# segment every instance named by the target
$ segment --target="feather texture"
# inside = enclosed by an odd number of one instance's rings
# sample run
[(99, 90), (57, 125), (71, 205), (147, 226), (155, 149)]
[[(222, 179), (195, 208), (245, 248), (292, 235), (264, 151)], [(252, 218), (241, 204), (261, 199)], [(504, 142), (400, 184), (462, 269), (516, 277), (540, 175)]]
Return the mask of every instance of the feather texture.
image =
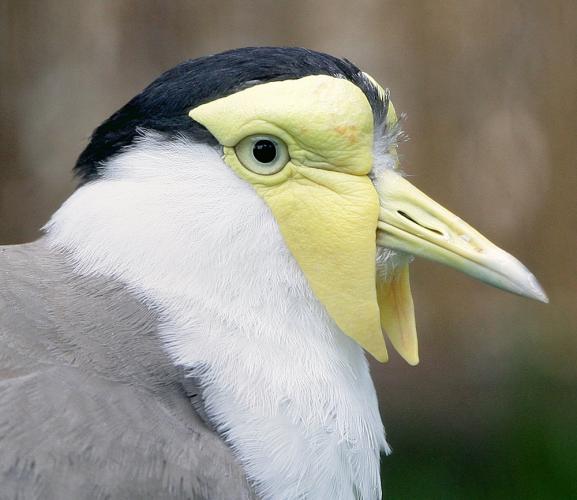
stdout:
[(207, 418), (234, 451), (259, 495), (265, 498), (298, 498), (371, 499), (380, 497), (379, 454), (388, 450), (367, 362), (361, 348), (338, 329), (314, 296), (284, 242), (269, 209), (249, 185), (237, 177), (222, 161), (219, 149), (194, 143), (185, 137), (169, 140), (149, 132), (122, 154), (110, 160), (99, 179), (80, 188), (54, 216), (47, 228), (50, 245), (70, 251), (81, 274), (121, 280), (159, 315), (161, 339), (174, 364), (184, 369), (200, 388)]
[(33, 244), (0, 248), (0, 420), (0, 499), (5, 500), (83, 500), (132, 498), (169, 500), (231, 498), (254, 499), (241, 469), (226, 446), (196, 416), (183, 389), (183, 374), (163, 351), (157, 332), (158, 322), (154, 315), (121, 284), (113, 280), (81, 276), (75, 273), (65, 254), (48, 250), (43, 240)]

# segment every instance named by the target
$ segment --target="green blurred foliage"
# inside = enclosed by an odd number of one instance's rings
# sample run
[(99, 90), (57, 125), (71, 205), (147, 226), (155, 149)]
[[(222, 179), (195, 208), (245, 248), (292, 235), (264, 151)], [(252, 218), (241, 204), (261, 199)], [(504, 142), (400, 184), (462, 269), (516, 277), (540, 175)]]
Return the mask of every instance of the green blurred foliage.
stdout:
[(383, 459), (383, 485), (389, 499), (517, 499), (536, 500), (577, 498), (577, 436), (575, 432), (577, 409), (574, 384), (564, 384), (535, 369), (534, 365), (517, 360), (519, 364), (500, 394), (508, 402), (509, 410), (488, 432), (474, 438), (468, 433), (459, 432), (452, 428), (435, 428), (424, 425), (406, 427), (400, 422), (389, 422), (394, 429), (396, 424), (401, 431), (395, 438), (395, 451), (392, 455)]

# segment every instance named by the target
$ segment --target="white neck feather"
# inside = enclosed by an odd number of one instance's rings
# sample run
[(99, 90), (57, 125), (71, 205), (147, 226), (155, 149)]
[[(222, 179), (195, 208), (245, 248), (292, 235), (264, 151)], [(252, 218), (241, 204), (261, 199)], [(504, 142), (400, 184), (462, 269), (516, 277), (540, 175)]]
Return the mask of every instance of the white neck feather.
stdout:
[(286, 247), (269, 209), (248, 183), (238, 178), (222, 161), (217, 150), (181, 139), (169, 143), (149, 133), (133, 148), (108, 163), (103, 178), (83, 186), (56, 212), (46, 229), (50, 244), (70, 250), (82, 273), (95, 273), (124, 281), (150, 305), (158, 310), (164, 322), (160, 333), (175, 363), (189, 368), (201, 382), (206, 413), (242, 463), (258, 494), (265, 498), (380, 499), (379, 453), (388, 450), (368, 366), (362, 350), (336, 327), (312, 293), (303, 274)]

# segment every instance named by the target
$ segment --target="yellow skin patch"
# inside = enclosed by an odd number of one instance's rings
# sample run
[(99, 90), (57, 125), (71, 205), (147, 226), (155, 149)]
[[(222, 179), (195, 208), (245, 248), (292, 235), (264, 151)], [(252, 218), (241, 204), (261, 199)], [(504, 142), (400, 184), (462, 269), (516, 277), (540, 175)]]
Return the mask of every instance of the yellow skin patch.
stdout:
[[(250, 182), (271, 209), (286, 243), (305, 275), (314, 293), (340, 328), (381, 362), (388, 358), (381, 327), (386, 331), (394, 347), (411, 365), (419, 362), (413, 303), (410, 290), (408, 263), (397, 267), (386, 279), (376, 276), (376, 245), (440, 262), (500, 288), (544, 302), (548, 300), (535, 278), (519, 261), (494, 245), (463, 221), (419, 191), (392, 169), (383, 171), (374, 184), (368, 176), (373, 164), (373, 114), (367, 98), (357, 86), (347, 80), (317, 75), (299, 79), (262, 84), (200, 106), (190, 111), (190, 117), (205, 126), (223, 146), (225, 161), (239, 176)], [(290, 158), (285, 167), (270, 176), (249, 171), (238, 159), (235, 148), (244, 138), (260, 135), (275, 136), (286, 144)], [(398, 120), (390, 102), (386, 121), (390, 126)], [(384, 91), (370, 76), (366, 75), (384, 97)]]
[(413, 302), (409, 279), (409, 264), (405, 263), (393, 272), (387, 281), (377, 276), (377, 298), (380, 311), (381, 326), (396, 350), (409, 364), (414, 366), (419, 363), (418, 345)]
[[(381, 326), (396, 350), (412, 366), (419, 364), (418, 343), (414, 307), (410, 286), (409, 271), (409, 264), (406, 263), (394, 270), (387, 280), (377, 275), (376, 283), (377, 289), (377, 299), (380, 311)], [(393, 126), (399, 121), (393, 103), (389, 101), (386, 122), (388, 126)], [(365, 75), (379, 91), (380, 96), (383, 100), (386, 94), (383, 88), (366, 72)], [(397, 157), (396, 144), (388, 152)]]
[[(339, 327), (380, 361), (387, 361), (387, 352), (381, 329), (375, 282), (376, 234), (380, 208), (378, 194), (368, 175), (372, 167), (373, 149), (373, 114), (368, 100), (359, 88), (347, 80), (319, 75), (299, 79), (262, 84), (200, 106), (189, 112), (192, 118), (206, 127), (224, 147), (225, 162), (240, 176), (250, 182), (270, 207), (288, 247), (300, 266), (316, 296)], [(291, 159), (280, 172), (272, 175), (259, 175), (245, 168), (237, 158), (234, 148), (245, 137), (258, 134), (274, 135), (285, 142)]]

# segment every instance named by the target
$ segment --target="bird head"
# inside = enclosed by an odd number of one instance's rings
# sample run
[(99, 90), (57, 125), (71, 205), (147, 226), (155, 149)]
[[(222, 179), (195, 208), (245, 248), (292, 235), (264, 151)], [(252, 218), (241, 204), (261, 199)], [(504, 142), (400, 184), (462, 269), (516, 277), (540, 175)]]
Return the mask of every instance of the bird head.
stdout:
[[(501, 289), (542, 301), (548, 300), (532, 274), (516, 259), (496, 246), (465, 222), (421, 192), (404, 178), (399, 168), (396, 140), (400, 133), (397, 115), (388, 94), (373, 78), (345, 60), (303, 49), (255, 48), (237, 50), (185, 63), (166, 73), (95, 131), (90, 144), (78, 161), (77, 170), (87, 183), (106, 175), (106, 161), (112, 156), (126, 154), (148, 130), (167, 138), (185, 136), (197, 143), (207, 144), (219, 153), (220, 168), (228, 169), (266, 205), (286, 245), (315, 296), (338, 327), (381, 362), (388, 359), (385, 336), (410, 365), (419, 362), (413, 303), (409, 283), (409, 265), (414, 255), (439, 262)], [(248, 207), (238, 206), (240, 215)]]

